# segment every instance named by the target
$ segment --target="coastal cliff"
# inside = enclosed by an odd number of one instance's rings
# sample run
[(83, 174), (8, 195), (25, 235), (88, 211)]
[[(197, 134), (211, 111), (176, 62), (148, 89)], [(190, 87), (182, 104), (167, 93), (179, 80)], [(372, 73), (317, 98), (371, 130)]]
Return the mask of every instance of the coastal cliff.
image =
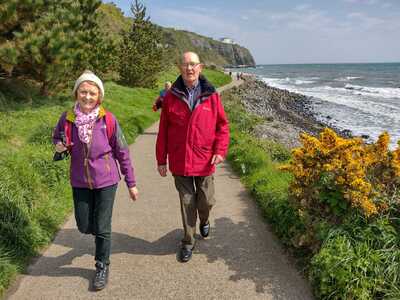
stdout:
[(172, 47), (176, 54), (180, 53), (182, 49), (191, 50), (199, 54), (206, 65), (213, 65), (227, 67), (249, 66), (254, 68), (255, 62), (253, 57), (248, 49), (237, 44), (224, 43), (195, 33), (182, 30), (176, 30), (172, 28), (162, 28), (164, 38), (164, 42), (167, 47)]
[[(175, 58), (184, 51), (193, 51), (199, 54), (203, 62), (208, 66), (227, 67), (242, 67), (246, 66), (255, 67), (255, 61), (252, 55), (248, 49), (237, 44), (226, 43), (188, 31), (158, 26), (161, 31), (162, 37), (162, 43), (165, 48), (169, 49), (171, 54), (167, 58), (171, 63), (175, 63)], [(106, 30), (108, 34), (116, 40), (120, 40), (120, 33), (124, 30), (128, 30), (132, 23), (132, 19), (124, 16), (122, 10), (112, 3), (104, 3), (98, 8), (101, 16), (99, 19), (100, 26)]]

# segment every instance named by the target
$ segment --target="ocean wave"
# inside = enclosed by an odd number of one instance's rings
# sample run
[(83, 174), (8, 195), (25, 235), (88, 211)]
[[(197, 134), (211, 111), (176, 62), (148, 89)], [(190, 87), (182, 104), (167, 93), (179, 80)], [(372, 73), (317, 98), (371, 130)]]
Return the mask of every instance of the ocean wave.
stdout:
[(358, 91), (365, 90), (365, 87), (356, 85), (348, 84), (346, 84), (344, 88), (348, 90), (356, 90)]
[(387, 87), (383, 88), (375, 87), (368, 87), (356, 85), (348, 84), (346, 84), (344, 88), (347, 90), (356, 91), (357, 91), (362, 95), (375, 97), (390, 98), (400, 98), (400, 88), (391, 88)]
[(261, 80), (268, 85), (272, 87), (274, 87), (282, 89), (287, 89), (288, 87), (284, 84), (287, 84), (287, 80), (285, 79), (276, 78), (272, 78), (260, 77)]
[[(288, 89), (291, 91), (308, 96), (314, 97), (319, 99), (353, 108), (366, 112), (370, 113), (373, 111), (380, 112), (391, 116), (394, 114), (400, 114), (400, 107), (392, 101), (383, 100), (387, 98), (375, 94), (376, 97), (369, 97), (369, 100), (360, 90), (347, 90), (344, 88), (339, 88), (328, 86), (323, 86), (321, 87), (317, 87), (298, 89)], [(393, 97), (390, 97), (391, 100)]]
[(286, 89), (294, 92), (301, 93), (307, 92), (309, 89), (313, 92), (321, 90), (322, 91), (336, 92), (338, 94), (335, 96), (366, 96), (376, 98), (391, 99), (395, 99), (400, 98), (400, 88), (382, 87), (370, 87), (351, 84), (347, 83), (344, 87), (332, 87), (327, 85), (321, 86), (307, 87), (308, 83), (309, 84), (315, 83), (315, 81), (306, 79), (292, 78), (287, 77), (285, 78), (270, 78), (260, 77), (264, 82), (270, 86), (282, 89)]
[(263, 78), (263, 81), (269, 85), (269, 86), (287, 90), (296, 93), (301, 94), (339, 105), (341, 105), (367, 113), (371, 114), (375, 111), (391, 117), (395, 114), (400, 115), (400, 110), (399, 106), (394, 104), (389, 101), (383, 101), (387, 98), (393, 99), (393, 93), (389, 93), (385, 95), (381, 93), (386, 91), (384, 87), (380, 94), (376, 91), (368, 93), (362, 90), (365, 87), (353, 85), (346, 85), (347, 88), (341, 87), (332, 87), (328, 85), (310, 87), (304, 86), (300, 86), (293, 84), (288, 84), (288, 79), (270, 78)]
[(311, 80), (299, 79), (295, 79), (294, 82), (294, 84), (298, 85), (309, 84), (315, 83), (315, 81)]
[(347, 84), (343, 87), (334, 87), (327, 84), (319, 86), (296, 85), (293, 81), (287, 78), (261, 78), (264, 82), (270, 86), (286, 90), (314, 98), (313, 105), (316, 113), (322, 117), (330, 116), (324, 121), (333, 125), (338, 128), (345, 129), (351, 128), (352, 132), (356, 135), (367, 134), (371, 139), (376, 140), (379, 134), (386, 130), (392, 135), (391, 148), (395, 147), (397, 142), (400, 138), (400, 133), (394, 128), (399, 128), (400, 124), (400, 108), (397, 98), (400, 98), (400, 88), (374, 88), (357, 85)]
[(358, 76), (345, 76), (347, 77), (342, 77), (334, 79), (336, 81), (344, 82), (345, 81), (349, 81), (353, 80), (362, 79), (362, 77)]
[(284, 78), (268, 78), (262, 77), (261, 79), (266, 83), (271, 86), (279, 88), (286, 88), (287, 85), (304, 85), (311, 84), (316, 82), (317, 77), (309, 78), (292, 78), (288, 77)]

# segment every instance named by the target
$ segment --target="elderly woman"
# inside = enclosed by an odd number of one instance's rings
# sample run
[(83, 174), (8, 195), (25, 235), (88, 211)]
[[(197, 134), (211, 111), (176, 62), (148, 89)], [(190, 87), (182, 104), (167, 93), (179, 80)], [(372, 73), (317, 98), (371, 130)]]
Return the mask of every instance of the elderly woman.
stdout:
[(132, 200), (137, 200), (138, 194), (134, 173), (129, 154), (128, 146), (116, 118), (109, 112), (105, 110), (101, 104), (104, 97), (104, 87), (102, 82), (96, 75), (89, 71), (85, 71), (76, 81), (72, 92), (76, 100), (72, 110), (62, 113), (53, 135), (53, 142), (58, 153), (68, 151), (71, 157), (70, 178), (73, 194), (75, 218), (79, 232), (86, 234), (91, 234), (95, 236), (95, 262), (96, 272), (93, 282), (93, 289), (100, 290), (107, 286), (109, 272), (111, 240), (111, 225), (113, 205), (117, 186), (120, 179), (117, 162), (123, 175)]

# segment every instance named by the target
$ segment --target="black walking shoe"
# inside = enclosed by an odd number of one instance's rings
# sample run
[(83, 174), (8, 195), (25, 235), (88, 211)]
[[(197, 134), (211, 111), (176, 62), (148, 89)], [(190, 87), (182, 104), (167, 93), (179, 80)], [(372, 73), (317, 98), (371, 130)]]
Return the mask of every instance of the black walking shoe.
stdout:
[(210, 223), (208, 220), (207, 223), (203, 225), (200, 224), (199, 229), (200, 229), (200, 233), (202, 237), (208, 237), (210, 230)]
[(109, 270), (109, 266), (101, 262), (96, 262), (95, 266), (96, 268), (96, 272), (95, 277), (93, 281), (93, 286), (94, 290), (98, 291), (104, 289), (106, 286), (108, 282)]
[(192, 256), (192, 252), (193, 248), (191, 249), (185, 248), (187, 247), (182, 246), (182, 248), (180, 250), (180, 255), (179, 253), (180, 259), (180, 261), (183, 262), (188, 262), (191, 258)]

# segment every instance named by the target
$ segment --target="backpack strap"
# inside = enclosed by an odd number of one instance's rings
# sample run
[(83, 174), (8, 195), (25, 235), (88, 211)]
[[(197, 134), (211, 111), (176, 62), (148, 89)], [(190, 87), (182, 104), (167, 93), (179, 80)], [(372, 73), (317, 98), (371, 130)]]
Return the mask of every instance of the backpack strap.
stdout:
[(70, 121), (66, 120), (65, 119), (64, 125), (65, 141), (65, 142), (67, 145), (71, 144), (72, 130), (72, 123)]
[(63, 142), (67, 145), (68, 151), (71, 152), (71, 146), (70, 146), (72, 142), (72, 126), (75, 120), (75, 115), (73, 109), (70, 109), (65, 112), (64, 129), (64, 137), (65, 137)]
[(112, 114), (108, 111), (106, 111), (105, 117), (106, 129), (108, 140), (110, 141), (113, 134), (114, 134), (115, 128), (115, 122), (114, 122)]
[(65, 140), (63, 141), (68, 150), (68, 152), (71, 152), (72, 133), (72, 122), (67, 120), (65, 120), (64, 125), (64, 130)]

